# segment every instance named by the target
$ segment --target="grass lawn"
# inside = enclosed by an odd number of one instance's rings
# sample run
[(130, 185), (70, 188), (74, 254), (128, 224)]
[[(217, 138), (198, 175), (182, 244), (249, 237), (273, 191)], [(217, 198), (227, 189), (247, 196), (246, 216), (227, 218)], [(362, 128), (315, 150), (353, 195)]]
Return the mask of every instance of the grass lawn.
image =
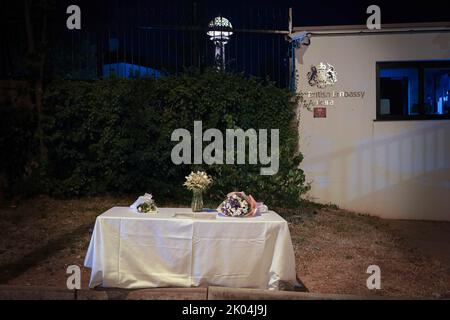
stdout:
[[(430, 297), (450, 297), (450, 270), (445, 249), (443, 254), (424, 249), (421, 245), (426, 239), (419, 242), (410, 234), (396, 230), (392, 222), (372, 217), (351, 213), (337, 208), (316, 206), (310, 204), (296, 210), (275, 209), (288, 220), (296, 256), (298, 276), (313, 293), (326, 293), (351, 294), (366, 296)], [(0, 284), (23, 286), (41, 286), (66, 288), (66, 266), (76, 264), (82, 267), (96, 216), (114, 206), (127, 206), (136, 199), (104, 197), (69, 200), (57, 200), (43, 197), (22, 201), (16, 208), (4, 203), (0, 211)], [(450, 242), (450, 223), (416, 222), (408, 222), (409, 226), (420, 233), (421, 229), (433, 230), (433, 234), (446, 244)], [(373, 264), (380, 266), (381, 272), (382, 290), (371, 291), (366, 288), (367, 267)], [(82, 287), (87, 289), (90, 270), (83, 267)], [(439, 232), (443, 234), (440, 239)]]

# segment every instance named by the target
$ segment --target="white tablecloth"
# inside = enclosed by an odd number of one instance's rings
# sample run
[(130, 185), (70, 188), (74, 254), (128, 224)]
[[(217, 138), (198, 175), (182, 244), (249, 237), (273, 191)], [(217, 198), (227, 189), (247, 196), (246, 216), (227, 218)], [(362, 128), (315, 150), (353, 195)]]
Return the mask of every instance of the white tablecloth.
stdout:
[(85, 261), (85, 266), (91, 268), (90, 287), (100, 286), (132, 289), (170, 286), (185, 287), (213, 285), (231, 287), (269, 289), (279, 289), (280, 279), (293, 285), (297, 284), (294, 253), (287, 222), (277, 214), (272, 211), (253, 218), (237, 218), (219, 217), (215, 220), (183, 219), (174, 217), (174, 214), (191, 212), (191, 209), (160, 208), (158, 214), (154, 215), (139, 214), (126, 207), (114, 207), (97, 218)]

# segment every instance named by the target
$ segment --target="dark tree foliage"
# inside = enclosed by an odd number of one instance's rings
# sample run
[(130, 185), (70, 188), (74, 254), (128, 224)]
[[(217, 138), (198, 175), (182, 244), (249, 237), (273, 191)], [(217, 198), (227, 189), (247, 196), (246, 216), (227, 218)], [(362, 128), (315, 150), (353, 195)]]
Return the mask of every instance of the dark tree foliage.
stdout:
[[(19, 193), (29, 192), (32, 187), (30, 179), (37, 167), (37, 160), (35, 156), (38, 152), (37, 148), (38, 144), (35, 133), (37, 128), (37, 123), (36, 114), (27, 108), (7, 107), (0, 107), (0, 194), (5, 193), (6, 197)], [(27, 186), (26, 182), (30, 182)]]

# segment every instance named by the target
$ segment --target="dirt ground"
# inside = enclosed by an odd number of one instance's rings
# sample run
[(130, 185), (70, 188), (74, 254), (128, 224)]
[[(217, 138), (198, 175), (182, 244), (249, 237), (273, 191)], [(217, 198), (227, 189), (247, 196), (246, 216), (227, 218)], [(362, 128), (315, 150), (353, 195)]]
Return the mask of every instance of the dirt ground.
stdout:
[[(291, 224), (291, 234), (295, 250), (298, 275), (310, 291), (322, 293), (354, 294), (364, 296), (382, 296), (424, 298), (439, 298), (450, 297), (450, 266), (448, 262), (450, 251), (444, 252), (439, 250), (431, 251), (427, 250), (423, 240), (418, 238), (417, 230), (434, 229), (434, 238), (439, 240), (438, 244), (445, 244), (447, 247), (450, 242), (450, 223), (408, 221), (406, 226), (412, 230), (402, 229), (400, 233), (397, 227), (403, 225), (402, 221), (389, 221), (367, 216), (354, 214), (341, 210), (321, 210), (312, 218), (306, 220), (302, 223)], [(366, 272), (369, 265), (378, 265), (381, 270), (381, 290), (372, 291), (367, 289), (366, 281), (369, 276)]]
[[(310, 291), (316, 293), (324, 293), (351, 294), (365, 296), (383, 296), (425, 298), (439, 298), (450, 297), (450, 238), (450, 223), (399, 221), (389, 221), (367, 216), (354, 214), (340, 209), (328, 207), (285, 212), (289, 223), (296, 256), (298, 276)], [(127, 206), (135, 199), (121, 199), (104, 197), (73, 200), (56, 200), (44, 197), (23, 201), (16, 208), (4, 203), (0, 211), (0, 284), (24, 286), (66, 287), (66, 269), (69, 264), (82, 266), (94, 224), (96, 216), (114, 206)], [(366, 279), (370, 276), (366, 272), (369, 265), (378, 265), (381, 269), (381, 290), (367, 290)], [(82, 287), (87, 289), (91, 270), (82, 267)]]

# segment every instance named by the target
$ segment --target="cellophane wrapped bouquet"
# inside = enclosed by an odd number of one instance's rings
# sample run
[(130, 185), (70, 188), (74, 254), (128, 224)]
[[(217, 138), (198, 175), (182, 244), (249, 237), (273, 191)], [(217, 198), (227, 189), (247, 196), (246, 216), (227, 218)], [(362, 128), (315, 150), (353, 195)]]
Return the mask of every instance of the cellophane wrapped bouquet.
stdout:
[(141, 213), (155, 213), (159, 210), (158, 209), (152, 195), (147, 193), (144, 195), (139, 197), (130, 207), (132, 209), (136, 212)]
[(256, 215), (257, 209), (257, 204), (255, 200), (251, 195), (247, 195), (243, 192), (232, 192), (227, 195), (227, 199), (223, 201), (217, 209), (218, 212), (226, 216), (233, 217), (252, 217)]

